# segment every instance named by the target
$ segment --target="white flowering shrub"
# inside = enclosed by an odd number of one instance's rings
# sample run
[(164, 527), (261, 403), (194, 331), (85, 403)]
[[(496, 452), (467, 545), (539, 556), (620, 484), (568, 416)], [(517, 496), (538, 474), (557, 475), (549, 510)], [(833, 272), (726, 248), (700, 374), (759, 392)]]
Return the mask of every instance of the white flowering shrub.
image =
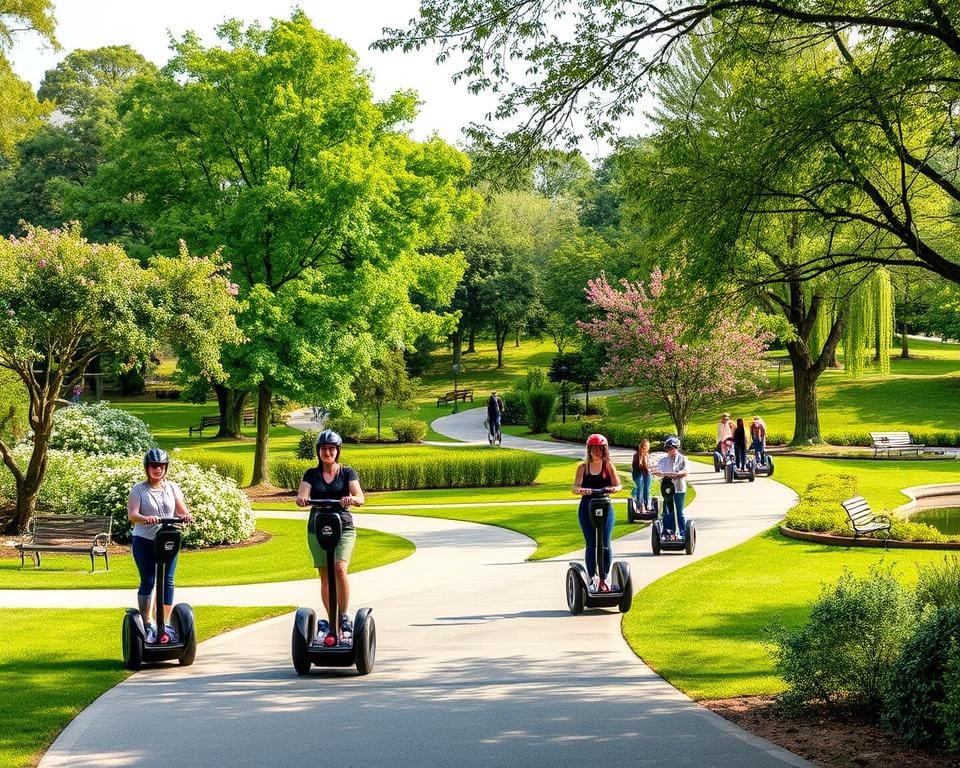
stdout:
[[(73, 514), (100, 514), (113, 516), (113, 540), (128, 542), (132, 526), (127, 517), (127, 502), (130, 491), (135, 484), (145, 479), (141, 458), (115, 455), (88, 456), (71, 452), (51, 450), (48, 454), (47, 469), (38, 500), (38, 511), (42, 513)], [(250, 537), (255, 531), (255, 516), (248, 500), (234, 480), (222, 476), (214, 470), (175, 460), (170, 467), (168, 476), (180, 485), (188, 509), (195, 518), (194, 524), (184, 529), (184, 546), (198, 547), (237, 543)], [(0, 497), (6, 500), (16, 499), (12, 475), (7, 471), (0, 474)], [(13, 453), (18, 464), (25, 467), (31, 450), (29, 446), (18, 446)]]
[(51, 448), (90, 454), (104, 454), (141, 455), (155, 444), (147, 425), (137, 417), (124, 411), (112, 408), (105, 401), (88, 404), (77, 404), (55, 411), (50, 442)]

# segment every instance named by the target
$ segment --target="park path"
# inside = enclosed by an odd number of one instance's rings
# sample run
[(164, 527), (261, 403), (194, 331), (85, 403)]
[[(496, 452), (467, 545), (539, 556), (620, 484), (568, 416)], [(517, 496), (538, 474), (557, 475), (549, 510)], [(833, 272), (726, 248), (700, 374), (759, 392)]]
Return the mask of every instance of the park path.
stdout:
[[(743, 731), (697, 705), (653, 673), (633, 655), (620, 634), (620, 615), (612, 611), (589, 611), (575, 618), (566, 609), (563, 586), (568, 557), (526, 563), (534, 544), (522, 535), (501, 529), (440, 519), (362, 514), (358, 524), (406, 536), (416, 544), (416, 553), (401, 562), (351, 576), (353, 606), (373, 606), (378, 629), (377, 667), (369, 677), (334, 669), (297, 677), (290, 663), (291, 614), (231, 632), (201, 644), (195, 666), (144, 669), (103, 695), (69, 725), (44, 756), (40, 767), (151, 766), (162, 752), (177, 766), (300, 766), (319, 763), (393, 768), (397, 762), (438, 766), (493, 766), (513, 764), (546, 768), (603, 764), (708, 767), (811, 765), (805, 761)], [(745, 540), (779, 520), (795, 495), (772, 479), (726, 485), (704, 465), (692, 465), (698, 496), (691, 511), (700, 532), (696, 554), (652, 557), (645, 529), (614, 542), (615, 557), (630, 561), (636, 590), (667, 572)], [(178, 590), (178, 599), (199, 604), (318, 604), (316, 581)], [(483, 426), (479, 410), (435, 421), (437, 432), (468, 440)], [(127, 592), (102, 595), (84, 591), (61, 594), (61, 600), (130, 602)], [(579, 453), (579, 448), (547, 444), (552, 452)], [(504, 443), (521, 447), (520, 438), (505, 437)]]

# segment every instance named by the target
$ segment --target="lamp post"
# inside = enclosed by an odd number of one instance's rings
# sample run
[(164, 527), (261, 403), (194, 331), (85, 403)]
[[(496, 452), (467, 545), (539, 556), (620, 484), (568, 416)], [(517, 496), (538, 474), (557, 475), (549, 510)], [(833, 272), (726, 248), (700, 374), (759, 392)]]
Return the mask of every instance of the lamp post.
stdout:
[(452, 369), (454, 380), (454, 397), (453, 412), (454, 414), (458, 413), (458, 404), (459, 400), (458, 395), (458, 377), (461, 367), (457, 362), (452, 365)]
[(562, 414), (562, 424), (566, 422), (567, 390), (567, 377), (568, 369), (566, 365), (561, 364), (558, 370), (561, 377), (561, 392)]

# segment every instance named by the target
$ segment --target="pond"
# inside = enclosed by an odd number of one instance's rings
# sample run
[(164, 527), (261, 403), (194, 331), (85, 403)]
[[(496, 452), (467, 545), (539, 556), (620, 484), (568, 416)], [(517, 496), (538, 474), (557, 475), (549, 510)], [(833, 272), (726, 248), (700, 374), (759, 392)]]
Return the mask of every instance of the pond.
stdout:
[(910, 518), (912, 522), (916, 522), (925, 523), (935, 528), (945, 534), (960, 534), (960, 507), (948, 507), (940, 508), (924, 509), (915, 513)]

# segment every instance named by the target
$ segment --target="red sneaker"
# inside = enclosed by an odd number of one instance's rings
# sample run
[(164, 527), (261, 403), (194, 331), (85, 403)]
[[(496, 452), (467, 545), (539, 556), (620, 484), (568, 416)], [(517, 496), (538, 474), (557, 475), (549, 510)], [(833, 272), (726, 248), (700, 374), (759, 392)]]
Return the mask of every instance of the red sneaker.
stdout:
[(599, 584), (599, 591), (602, 592), (610, 592), (610, 588), (606, 582), (602, 580), (601, 580)]

